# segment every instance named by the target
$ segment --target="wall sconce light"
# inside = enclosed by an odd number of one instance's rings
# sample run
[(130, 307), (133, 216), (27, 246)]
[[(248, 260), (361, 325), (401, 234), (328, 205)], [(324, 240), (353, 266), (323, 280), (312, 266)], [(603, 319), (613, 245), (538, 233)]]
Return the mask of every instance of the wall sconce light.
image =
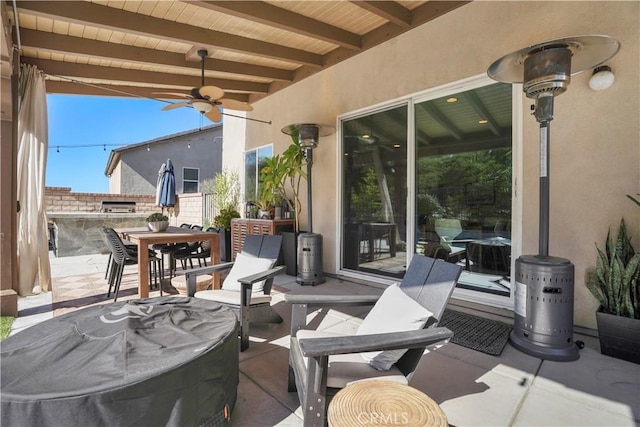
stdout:
[(209, 102), (204, 101), (194, 100), (191, 104), (195, 110), (196, 109), (198, 112), (206, 114), (211, 111), (213, 107)]
[(589, 81), (589, 85), (592, 90), (597, 91), (604, 90), (612, 86), (615, 80), (615, 77), (610, 67), (605, 65), (594, 68), (592, 76)]

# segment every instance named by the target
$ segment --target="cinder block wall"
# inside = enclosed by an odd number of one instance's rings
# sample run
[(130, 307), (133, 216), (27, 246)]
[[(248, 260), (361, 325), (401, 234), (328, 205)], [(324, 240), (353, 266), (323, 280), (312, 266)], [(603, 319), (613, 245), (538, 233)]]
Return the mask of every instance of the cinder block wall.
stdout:
[(100, 212), (102, 201), (131, 201), (136, 203), (136, 213), (145, 213), (149, 214), (160, 210), (155, 204), (155, 196), (151, 195), (126, 195), (102, 193), (73, 193), (69, 187), (45, 187), (45, 196), (46, 212)]
[(187, 194), (181, 194), (177, 196), (177, 203), (175, 208), (170, 217), (170, 224), (173, 225), (178, 226), (183, 223), (199, 225), (203, 226), (203, 197), (202, 193), (191, 193)]

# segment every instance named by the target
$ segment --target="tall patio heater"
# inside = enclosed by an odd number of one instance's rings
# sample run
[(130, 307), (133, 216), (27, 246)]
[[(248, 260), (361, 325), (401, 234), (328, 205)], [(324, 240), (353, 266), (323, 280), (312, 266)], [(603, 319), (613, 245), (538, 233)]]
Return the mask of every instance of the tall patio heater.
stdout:
[(598, 35), (586, 35), (559, 39), (545, 42), (516, 51), (497, 60), (488, 69), (487, 74), (495, 80), (508, 83), (522, 83), (526, 96), (535, 100), (534, 118), (540, 123), (540, 154), (539, 255), (522, 255), (515, 261), (515, 324), (510, 336), (512, 345), (525, 353), (544, 359), (558, 361), (572, 361), (579, 358), (578, 349), (573, 340), (574, 265), (567, 259), (549, 255), (549, 165), (550, 123), (553, 118), (554, 97), (564, 93), (570, 82), (570, 76), (600, 65), (615, 55), (619, 49), (619, 42), (611, 37)]
[(307, 208), (308, 232), (302, 233), (298, 236), (297, 247), (297, 265), (298, 263), (296, 282), (301, 285), (313, 285), (325, 283), (325, 277), (323, 271), (323, 260), (322, 255), (323, 247), (321, 234), (313, 233), (312, 212), (312, 177), (313, 151), (318, 145), (319, 137), (323, 136), (327, 136), (334, 132), (334, 128), (330, 126), (306, 123), (299, 123), (286, 126), (282, 130), (283, 133), (290, 135), (296, 131), (298, 134), (298, 139), (300, 146), (304, 151), (307, 162)]

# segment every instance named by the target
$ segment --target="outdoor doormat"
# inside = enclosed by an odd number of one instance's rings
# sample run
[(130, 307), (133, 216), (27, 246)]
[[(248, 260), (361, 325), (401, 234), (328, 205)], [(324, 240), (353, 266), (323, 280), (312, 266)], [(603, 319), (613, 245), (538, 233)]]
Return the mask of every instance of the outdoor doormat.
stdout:
[(438, 325), (450, 329), (454, 334), (451, 342), (468, 348), (488, 354), (497, 356), (501, 354), (508, 340), (512, 326), (502, 322), (492, 320), (469, 314), (447, 309)]

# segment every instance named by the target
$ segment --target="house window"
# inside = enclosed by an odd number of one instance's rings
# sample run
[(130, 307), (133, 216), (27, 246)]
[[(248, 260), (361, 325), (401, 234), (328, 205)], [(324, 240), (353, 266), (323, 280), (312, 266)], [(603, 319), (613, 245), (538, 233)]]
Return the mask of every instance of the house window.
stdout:
[(245, 192), (244, 190), (245, 201), (250, 202), (248, 201), (254, 202), (258, 200), (258, 191), (260, 184), (260, 172), (264, 166), (265, 159), (271, 157), (273, 154), (273, 146), (270, 144), (256, 149), (245, 152), (244, 161), (244, 178)]
[(188, 168), (184, 167), (183, 170), (183, 193), (197, 193), (199, 190), (199, 168)]

